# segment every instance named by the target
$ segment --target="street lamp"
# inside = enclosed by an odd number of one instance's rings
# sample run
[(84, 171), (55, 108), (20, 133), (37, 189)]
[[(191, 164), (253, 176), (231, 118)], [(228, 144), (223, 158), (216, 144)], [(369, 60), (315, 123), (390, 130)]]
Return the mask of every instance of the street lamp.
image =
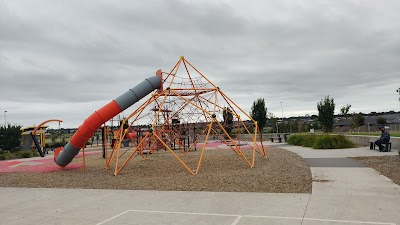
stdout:
[(5, 124), (4, 122), (5, 126), (6, 127), (7, 127), (7, 123), (6, 116), (7, 111), (4, 111), (4, 116)]
[(281, 118), (281, 122), (283, 125), (283, 109), (282, 102), (280, 102), (281, 106), (281, 113), (282, 111)]

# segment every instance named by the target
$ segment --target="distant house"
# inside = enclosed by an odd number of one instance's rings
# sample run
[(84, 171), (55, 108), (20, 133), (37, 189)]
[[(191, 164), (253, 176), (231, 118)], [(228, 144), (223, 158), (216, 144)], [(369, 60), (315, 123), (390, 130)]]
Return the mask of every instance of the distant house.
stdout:
[[(386, 118), (387, 122), (386, 126), (387, 125), (391, 131), (400, 131), (400, 113), (373, 113), (365, 115), (364, 116), (365, 120), (363, 126), (359, 128), (361, 132), (372, 132), (379, 131), (377, 121), (378, 117), (382, 117)], [(346, 118), (341, 116), (339, 116), (335, 118), (334, 128), (335, 127), (335, 132), (348, 132), (353, 130), (352, 124), (353, 122), (352, 117), (350, 117), (350, 116)]]

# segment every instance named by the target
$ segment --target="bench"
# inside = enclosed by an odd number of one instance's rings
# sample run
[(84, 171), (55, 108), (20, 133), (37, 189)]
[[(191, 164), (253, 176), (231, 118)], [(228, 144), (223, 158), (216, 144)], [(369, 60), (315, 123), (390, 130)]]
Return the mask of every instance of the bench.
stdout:
[[(278, 138), (278, 142), (281, 143), (282, 143), (282, 138), (280, 137), (276, 137), (277, 140)], [(272, 137), (270, 138), (271, 142), (274, 142), (274, 137)]]
[[(385, 147), (386, 151), (391, 152), (391, 142), (385, 142), (387, 143), (383, 143), (381, 144), (386, 146)], [(370, 148), (371, 150), (376, 148), (375, 142), (373, 141), (369, 141), (371, 142), (368, 142), (370, 146)]]

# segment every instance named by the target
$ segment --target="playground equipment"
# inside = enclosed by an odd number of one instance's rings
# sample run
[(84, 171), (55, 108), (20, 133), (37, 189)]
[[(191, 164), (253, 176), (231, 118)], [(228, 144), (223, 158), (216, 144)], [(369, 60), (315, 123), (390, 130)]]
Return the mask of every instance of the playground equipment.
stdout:
[[(172, 154), (190, 174), (194, 175), (199, 172), (207, 145), (217, 140), (225, 144), (233, 153), (238, 155), (250, 169), (254, 167), (256, 153), (266, 157), (259, 128), (255, 121), (223, 92), (182, 56), (170, 72), (157, 71), (155, 76), (147, 79), (94, 113), (86, 120), (72, 137), (67, 145), (55, 151), (55, 162), (62, 167), (69, 164), (75, 156), (101, 125), (147, 95), (152, 93), (150, 97), (132, 113), (122, 121), (117, 137), (111, 151), (105, 150), (106, 166), (107, 171), (114, 166), (114, 175), (119, 174), (124, 167), (128, 164), (137, 153), (144, 158), (144, 152), (148, 154), (163, 149)], [(198, 148), (202, 148), (196, 166), (191, 166), (184, 162), (183, 157)], [(122, 142), (128, 138), (133, 147), (123, 147)], [(253, 150), (241, 150), (243, 145), (251, 146)], [(182, 158), (172, 150), (177, 148), (182, 154)]]
[(56, 149), (55, 154), (55, 162), (60, 166), (64, 166), (68, 165), (79, 152), (82, 147), (83, 149), (86, 145), (86, 142), (90, 139), (100, 126), (113, 117), (123, 111), (129, 107), (154, 90), (160, 88), (161, 84), (161, 77), (155, 76), (147, 79), (139, 84), (133, 88), (129, 90), (94, 113), (86, 119), (84, 123), (80, 126), (76, 132), (71, 138), (69, 142), (63, 147)]
[[(46, 142), (45, 135), (45, 130), (49, 127), (44, 125), (47, 123), (52, 122), (63, 122), (62, 120), (54, 119), (44, 121), (37, 126), (28, 127), (24, 128), (21, 128), (21, 132), (23, 143), (23, 150), (31, 150), (32, 143), (32, 141), (41, 157), (44, 157), (45, 153), (44, 149), (45, 147), (45, 140)], [(39, 134), (40, 140), (37, 139), (37, 134)]]
[[(147, 153), (152, 153), (156, 150), (164, 149), (172, 154), (190, 174), (194, 175), (199, 172), (207, 145), (218, 140), (223, 143), (243, 160), (249, 168), (254, 167), (256, 153), (259, 153), (262, 157), (266, 156), (257, 122), (255, 121), (223, 92), (182, 56), (169, 73), (158, 70), (156, 74), (163, 79), (161, 87), (155, 92), (140, 106), (124, 120), (119, 130), (120, 134), (114, 147), (106, 160), (106, 171), (114, 165), (114, 175), (119, 174), (124, 167), (135, 157), (135, 152), (143, 156), (144, 149)], [(128, 127), (137, 127), (141, 124), (150, 124), (144, 127), (145, 131), (137, 135), (137, 143), (133, 142), (133, 150), (123, 149), (121, 143), (129, 130), (122, 127), (131, 120)], [(173, 151), (176, 146), (184, 156), (200, 148), (201, 152), (196, 165), (192, 166), (188, 165), (183, 158)], [(242, 149), (242, 145), (252, 145), (252, 151)]]

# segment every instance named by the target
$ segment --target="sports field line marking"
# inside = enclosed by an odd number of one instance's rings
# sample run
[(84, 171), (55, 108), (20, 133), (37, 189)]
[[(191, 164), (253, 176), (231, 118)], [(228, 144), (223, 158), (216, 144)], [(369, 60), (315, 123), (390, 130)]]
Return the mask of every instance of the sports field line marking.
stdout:
[(231, 225), (237, 225), (238, 223), (242, 218), (242, 216), (238, 216), (236, 219)]
[(128, 211), (125, 211), (110, 218), (105, 220), (106, 221), (101, 222), (95, 225), (101, 225), (118, 217), (130, 211), (131, 210), (126, 210)]
[(100, 223), (96, 224), (97, 225), (101, 225), (114, 219), (128, 212), (135, 212), (150, 213), (175, 214), (194, 215), (215, 216), (236, 217), (235, 221), (230, 225), (237, 225), (239, 221), (243, 218), (263, 218), (280, 219), (303, 220), (315, 221), (336, 222), (347, 223), (364, 224), (387, 225), (396, 225), (396, 223), (376, 222), (366, 221), (362, 221), (340, 220), (325, 219), (311, 218), (293, 217), (271, 216), (265, 216), (247, 215), (225, 214), (206, 213), (186, 212), (164, 211), (141, 210), (127, 210), (123, 212), (104, 221)]

